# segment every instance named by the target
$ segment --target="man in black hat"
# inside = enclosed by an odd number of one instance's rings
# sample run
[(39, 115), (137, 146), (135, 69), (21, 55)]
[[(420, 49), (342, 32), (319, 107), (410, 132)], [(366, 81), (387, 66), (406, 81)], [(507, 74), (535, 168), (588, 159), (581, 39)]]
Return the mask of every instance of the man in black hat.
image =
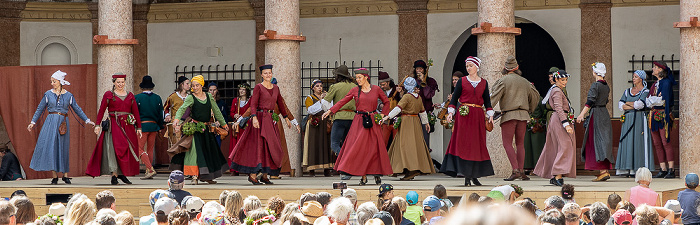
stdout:
[[(385, 104), (390, 104), (390, 108), (393, 109), (398, 103), (398, 99), (400, 100), (401, 95), (397, 98), (394, 98), (397, 93), (396, 89), (396, 85), (392, 79), (387, 72), (379, 71), (378, 79), (379, 85), (386, 94), (390, 101), (389, 103), (380, 102), (378, 105), (377, 110), (381, 110)], [(391, 144), (393, 137), (396, 133), (393, 127), (393, 124), (385, 124), (381, 126), (382, 128), (382, 133), (388, 149)]]
[(165, 123), (163, 117), (163, 109), (162, 100), (160, 96), (152, 92), (155, 85), (152, 81), (152, 77), (146, 74), (139, 85), (143, 92), (135, 96), (135, 99), (138, 106), (142, 125), (142, 130), (143, 134), (139, 140), (139, 157), (141, 161), (146, 167), (146, 175), (141, 179), (151, 179), (157, 174), (151, 163), (149, 156), (149, 153), (153, 153), (155, 145), (155, 139), (159, 130), (165, 128)]
[[(331, 131), (331, 149), (335, 154), (339, 154), (343, 143), (352, 123), (352, 121), (355, 115), (355, 104), (354, 100), (351, 100), (340, 109), (333, 117), (333, 125)], [(354, 78), (349, 73), (348, 67), (346, 65), (342, 65), (333, 70), (333, 72), (336, 77), (336, 84), (331, 85), (325, 97), (322, 101), (323, 109), (325, 111), (329, 110), (333, 103), (339, 102), (342, 98), (346, 96), (351, 89), (357, 86), (354, 82)]]
[[(416, 60), (414, 64), (413, 76), (416, 80), (420, 89), (419, 94), (423, 102), (424, 107), (428, 115), (432, 115), (432, 112), (434, 109), (432, 98), (435, 96), (436, 92), (439, 92), (438, 84), (434, 78), (428, 77), (428, 66), (425, 61), (421, 60)], [(422, 126), (423, 132), (426, 144), (430, 147), (430, 142), (429, 134), (434, 131), (434, 123), (430, 123), (430, 131), (424, 129), (426, 128)]]

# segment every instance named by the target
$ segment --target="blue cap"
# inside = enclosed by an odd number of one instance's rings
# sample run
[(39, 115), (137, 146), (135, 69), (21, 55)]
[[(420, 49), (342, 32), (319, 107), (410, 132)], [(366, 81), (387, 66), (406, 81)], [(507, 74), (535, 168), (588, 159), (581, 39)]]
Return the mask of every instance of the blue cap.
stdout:
[(432, 212), (434, 212), (438, 210), (442, 207), (444, 206), (444, 201), (443, 203), (440, 199), (433, 195), (431, 195), (424, 199), (423, 204), (424, 211), (425, 210), (427, 210), (426, 207), (430, 207), (429, 211)]
[(410, 205), (417, 204), (418, 198), (419, 196), (417, 192), (415, 191), (409, 191), (406, 196), (406, 199), (407, 201)]
[(690, 173), (685, 176), (685, 181), (686, 185), (691, 186), (698, 186), (699, 180), (699, 178), (697, 174), (693, 173)]

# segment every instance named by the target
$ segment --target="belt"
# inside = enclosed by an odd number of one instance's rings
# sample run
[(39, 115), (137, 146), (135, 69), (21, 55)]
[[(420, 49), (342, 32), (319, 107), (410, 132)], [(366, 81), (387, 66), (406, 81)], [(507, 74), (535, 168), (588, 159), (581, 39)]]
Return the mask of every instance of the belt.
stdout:
[(360, 114), (370, 114), (370, 112), (358, 111), (354, 111), (355, 113)]
[(263, 112), (274, 113), (274, 110), (266, 110), (258, 109), (257, 112)]
[(130, 112), (126, 112), (112, 111), (114, 112), (109, 112), (109, 114), (118, 116), (119, 115), (127, 115), (131, 114)]
[(604, 105), (602, 106), (592, 106), (592, 108), (598, 108), (607, 107)]
[(156, 123), (158, 122), (152, 121), (141, 121), (141, 123)]
[(199, 123), (199, 122), (203, 123), (207, 126), (210, 126), (215, 123), (213, 122), (205, 122), (199, 121), (192, 119), (192, 122)]
[(65, 117), (68, 115), (66, 113), (54, 112), (49, 112), (49, 114), (56, 114), (61, 115)]
[(471, 107), (482, 108), (483, 110), (483, 106), (469, 103), (461, 103), (461, 105)]
[(403, 114), (400, 116), (410, 116), (415, 117), (419, 115), (417, 114)]

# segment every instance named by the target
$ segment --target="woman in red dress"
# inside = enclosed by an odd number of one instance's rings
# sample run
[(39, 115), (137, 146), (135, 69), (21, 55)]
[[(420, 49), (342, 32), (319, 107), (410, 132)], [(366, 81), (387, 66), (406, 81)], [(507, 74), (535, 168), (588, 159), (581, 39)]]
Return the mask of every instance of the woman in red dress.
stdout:
[(125, 90), (125, 81), (126, 75), (119, 73), (112, 75), (114, 86), (112, 90), (104, 93), (98, 113), (98, 121), (102, 121), (106, 109), (109, 115), (108, 123), (108, 127), (97, 126), (94, 131), (99, 137), (98, 141), (85, 173), (94, 177), (108, 174), (112, 174), (111, 185), (117, 185), (119, 178), (123, 183), (132, 184), (125, 176), (134, 176), (139, 174), (139, 162), (137, 161), (138, 143), (137, 135), (142, 137), (140, 116), (134, 94)]
[[(494, 112), (492, 108), (489, 93), (488, 82), (478, 76), (478, 69), (481, 61), (476, 57), (469, 56), (466, 61), (466, 67), (469, 75), (459, 79), (453, 92), (448, 111), (447, 119), (448, 123), (455, 119), (454, 128), (440, 172), (454, 177), (461, 173), (465, 178), (465, 186), (470, 186), (472, 182), (478, 186), (482, 186), (477, 178), (487, 176), (494, 175), (493, 167), (490, 160), (490, 156), (486, 146), (485, 111), (489, 118), (489, 122), (493, 124), (493, 116)], [(455, 108), (460, 110), (455, 113)]]
[[(230, 115), (234, 120), (234, 127), (238, 129), (233, 129), (233, 133), (229, 147), (229, 151), (227, 155), (229, 156), (228, 161), (229, 166), (231, 166), (231, 161), (230, 157), (232, 157), (234, 151), (233, 151), (244, 130), (247, 126), (240, 128), (240, 124), (243, 118), (243, 114), (248, 110), (250, 106), (249, 102), (251, 94), (251, 86), (247, 83), (243, 83), (238, 86), (238, 93), (237, 97), (233, 99), (231, 107)], [(232, 169), (231, 174), (237, 176), (238, 172)], [(246, 124), (248, 121), (246, 119)]]
[[(280, 169), (284, 154), (279, 139), (279, 130), (275, 123), (279, 121), (279, 116), (273, 113), (275, 106), (280, 106), (284, 103), (278, 86), (271, 83), (272, 77), (272, 65), (265, 65), (260, 66), (263, 82), (254, 87), (252, 98), (248, 103), (250, 105), (248, 110), (252, 112), (250, 122), (251, 127), (247, 127), (240, 136), (238, 140), (245, 140), (236, 143), (232, 153), (229, 157), (232, 161), (231, 169), (244, 173), (249, 173), (248, 181), (256, 185), (263, 184), (274, 184), (269, 181), (268, 174), (274, 176), (279, 175)], [(286, 117), (289, 112), (285, 110), (281, 110), (282, 117)], [(258, 172), (263, 173), (259, 182), (256, 176)]]
[[(330, 110), (323, 114), (322, 119), (324, 119), (333, 113), (337, 112), (350, 100), (355, 99), (356, 108), (357, 112), (354, 118), (346, 139), (336, 160), (334, 169), (345, 174), (357, 176), (363, 176), (359, 184), (364, 186), (367, 182), (367, 175), (374, 175), (375, 183), (381, 184), (381, 175), (389, 175), (393, 173), (382, 132), (381, 126), (375, 123), (375, 115), (384, 116), (375, 112), (380, 98), (382, 102), (389, 102), (389, 99), (379, 86), (369, 84), (369, 75), (367, 69), (361, 68), (355, 71), (358, 87), (352, 88), (342, 100), (335, 104)], [(371, 128), (365, 128), (365, 124), (363, 124), (363, 116), (370, 116)], [(390, 109), (390, 104), (383, 104), (382, 113), (388, 113)], [(351, 177), (346, 176), (348, 180)]]

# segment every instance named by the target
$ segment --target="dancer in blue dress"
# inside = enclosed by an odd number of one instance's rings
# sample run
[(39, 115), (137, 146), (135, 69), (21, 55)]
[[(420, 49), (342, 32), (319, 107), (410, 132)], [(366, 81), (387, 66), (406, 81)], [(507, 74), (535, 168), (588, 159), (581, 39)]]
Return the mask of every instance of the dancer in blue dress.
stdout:
[[(88, 124), (95, 125), (85, 114), (82, 109), (78, 106), (77, 102), (72, 94), (62, 87), (71, 84), (65, 80), (66, 73), (59, 70), (54, 73), (51, 77), (51, 81), (52, 89), (45, 92), (41, 101), (27, 129), (31, 132), (39, 118), (46, 109), (48, 114), (42, 126), (30, 165), (30, 168), (37, 171), (52, 171), (53, 178), (50, 184), (57, 184), (58, 179), (57, 172), (63, 173), (62, 180), (67, 184), (72, 184), (68, 175), (69, 169), (69, 152), (70, 140), (69, 135), (70, 131), (68, 114), (69, 108), (72, 108), (75, 114)], [(61, 127), (64, 122), (65, 129)]]

